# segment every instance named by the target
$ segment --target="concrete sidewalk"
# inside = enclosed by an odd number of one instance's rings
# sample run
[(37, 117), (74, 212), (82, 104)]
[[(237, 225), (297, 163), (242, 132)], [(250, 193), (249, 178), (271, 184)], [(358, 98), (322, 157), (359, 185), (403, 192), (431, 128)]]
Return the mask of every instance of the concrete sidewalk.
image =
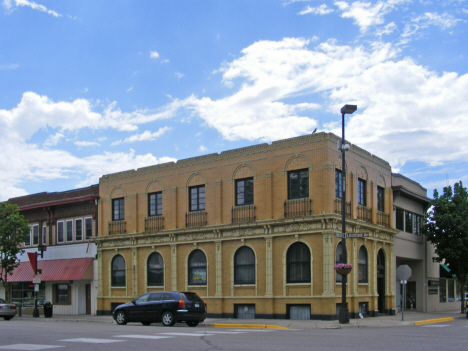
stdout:
[[(423, 324), (437, 323), (441, 323), (457, 319), (467, 319), (466, 314), (461, 314), (460, 311), (425, 313), (417, 312), (405, 312), (403, 322), (401, 314), (393, 316), (368, 317), (360, 319), (351, 319), (349, 324), (340, 324), (338, 320), (332, 321), (311, 320), (301, 321), (297, 320), (269, 319), (257, 319), (249, 320), (213, 318), (209, 318), (199, 325), (199, 327), (237, 328), (274, 329), (335, 329), (355, 327), (388, 327)], [(30, 314), (20, 317), (16, 316), (13, 320), (25, 320), (39, 322), (78, 322), (101, 323), (116, 323), (111, 316), (71, 315), (60, 315), (49, 318), (44, 318), (42, 314), (39, 318), (33, 318)]]

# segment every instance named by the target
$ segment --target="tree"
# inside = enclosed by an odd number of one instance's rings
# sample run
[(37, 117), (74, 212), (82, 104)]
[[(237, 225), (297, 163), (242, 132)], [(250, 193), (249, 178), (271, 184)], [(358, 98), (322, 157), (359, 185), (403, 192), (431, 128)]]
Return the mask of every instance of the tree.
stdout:
[(468, 193), (461, 181), (455, 184), (453, 190), (450, 186), (443, 188), (443, 195), (439, 196), (437, 190), (434, 190), (434, 198), (431, 202), (432, 206), (429, 212), (428, 222), (423, 231), (429, 242), (434, 244), (436, 256), (433, 261), (442, 262), (447, 265), (453, 275), (457, 278), (460, 283), (462, 288), (461, 299), (461, 312), (464, 313), (465, 309), (465, 295), (463, 290), (467, 282), (468, 268)]
[(0, 203), (0, 279), (3, 283), (5, 290), (5, 299), (10, 302), (9, 289), (7, 288), (8, 276), (11, 275), (15, 267), (19, 266), (19, 261), (17, 255), (25, 252), (21, 248), (22, 243), (24, 243), (30, 230), (27, 220), (20, 214), (17, 206), (3, 202), (5, 203)]

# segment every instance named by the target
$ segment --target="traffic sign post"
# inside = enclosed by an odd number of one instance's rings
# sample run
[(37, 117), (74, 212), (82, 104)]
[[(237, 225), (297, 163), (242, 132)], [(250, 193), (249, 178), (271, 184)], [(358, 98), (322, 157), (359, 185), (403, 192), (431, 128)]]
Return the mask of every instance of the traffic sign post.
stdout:
[(401, 265), (397, 268), (396, 273), (397, 280), (398, 278), (403, 286), (403, 291), (401, 304), (402, 310), (402, 322), (404, 319), (404, 314), (406, 299), (406, 287), (407, 281), (411, 276), (412, 272), (411, 268), (407, 265)]

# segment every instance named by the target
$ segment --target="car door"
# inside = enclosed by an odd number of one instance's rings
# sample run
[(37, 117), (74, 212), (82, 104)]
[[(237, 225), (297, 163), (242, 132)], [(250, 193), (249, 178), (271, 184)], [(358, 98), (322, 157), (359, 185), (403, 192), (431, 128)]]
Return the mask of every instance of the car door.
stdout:
[(145, 317), (147, 321), (158, 322), (160, 318), (161, 312), (161, 302), (162, 293), (158, 292), (154, 293), (150, 293), (146, 307), (145, 313), (146, 317)]
[(149, 293), (145, 294), (138, 297), (132, 301), (132, 305), (127, 308), (127, 317), (128, 321), (140, 322), (145, 320), (145, 313), (147, 306), (147, 301), (150, 295)]

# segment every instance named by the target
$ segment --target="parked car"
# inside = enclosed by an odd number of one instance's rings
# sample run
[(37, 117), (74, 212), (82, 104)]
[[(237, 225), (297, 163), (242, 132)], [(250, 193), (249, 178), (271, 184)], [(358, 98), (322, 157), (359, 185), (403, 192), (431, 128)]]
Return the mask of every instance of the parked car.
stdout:
[(113, 312), (113, 317), (119, 325), (124, 325), (128, 322), (140, 322), (144, 325), (149, 325), (154, 322), (160, 322), (165, 326), (172, 326), (177, 322), (185, 322), (189, 327), (194, 327), (206, 319), (206, 306), (203, 300), (197, 294), (192, 292), (165, 291), (163, 292), (157, 292), (147, 293), (140, 296), (128, 303), (117, 306)]
[(17, 313), (17, 306), (14, 304), (8, 303), (3, 299), (0, 298), (0, 317), (2, 317), (6, 320), (9, 320), (13, 318)]

